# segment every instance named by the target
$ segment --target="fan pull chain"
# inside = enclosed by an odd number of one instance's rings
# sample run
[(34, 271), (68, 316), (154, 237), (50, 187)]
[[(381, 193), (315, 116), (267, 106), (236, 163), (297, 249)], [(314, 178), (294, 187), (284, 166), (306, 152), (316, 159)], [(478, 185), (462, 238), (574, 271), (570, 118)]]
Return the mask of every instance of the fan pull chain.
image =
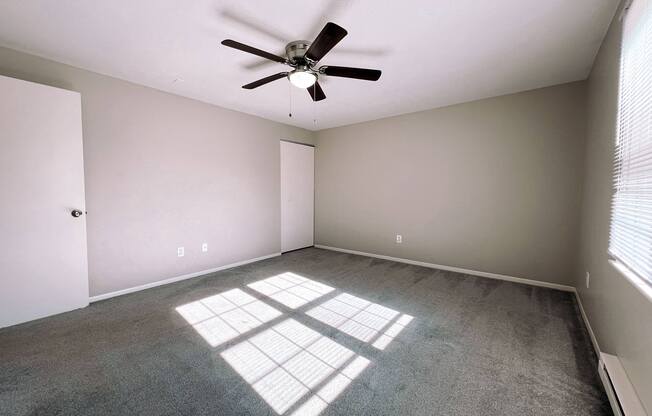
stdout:
[[(316, 129), (317, 122), (316, 119), (316, 109), (317, 101), (313, 100), (313, 124)], [(316, 87), (317, 83), (316, 81), (313, 85), (313, 93), (316, 98)]]
[(292, 86), (289, 82), (288, 84), (289, 100), (289, 116), (291, 119), (292, 115)]

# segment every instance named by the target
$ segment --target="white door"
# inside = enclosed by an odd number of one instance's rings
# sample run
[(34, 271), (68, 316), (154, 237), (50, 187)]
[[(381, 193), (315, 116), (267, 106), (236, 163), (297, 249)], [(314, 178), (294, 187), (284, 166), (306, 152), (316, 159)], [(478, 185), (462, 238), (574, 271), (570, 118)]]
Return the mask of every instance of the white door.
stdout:
[[(0, 328), (86, 306), (89, 298), (88, 285), (84, 183), (81, 118), (81, 99), (78, 93), (0, 76)], [(78, 210), (83, 214), (74, 218), (72, 210)]]
[(314, 231), (314, 147), (285, 141), (281, 141), (281, 245), (282, 253), (314, 245), (313, 235)]

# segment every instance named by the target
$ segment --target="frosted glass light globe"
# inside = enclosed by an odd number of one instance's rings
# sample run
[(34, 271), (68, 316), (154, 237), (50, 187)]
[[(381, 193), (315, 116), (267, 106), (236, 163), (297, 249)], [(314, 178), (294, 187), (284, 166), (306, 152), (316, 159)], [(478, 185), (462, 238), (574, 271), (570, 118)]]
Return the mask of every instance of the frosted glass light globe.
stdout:
[(289, 79), (292, 84), (297, 87), (303, 89), (307, 88), (311, 86), (315, 83), (317, 79), (316, 75), (310, 72), (294, 70), (289, 75)]

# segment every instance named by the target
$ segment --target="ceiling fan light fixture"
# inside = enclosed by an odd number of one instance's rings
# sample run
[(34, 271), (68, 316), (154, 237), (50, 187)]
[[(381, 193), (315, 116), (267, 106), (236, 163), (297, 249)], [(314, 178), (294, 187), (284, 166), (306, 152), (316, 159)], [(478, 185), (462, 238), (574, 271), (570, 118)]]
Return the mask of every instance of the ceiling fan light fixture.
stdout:
[(288, 76), (291, 83), (298, 88), (305, 89), (315, 84), (317, 77), (314, 73), (306, 71), (300, 70), (293, 70)]
[(313, 42), (305, 40), (296, 40), (287, 44), (285, 48), (285, 56), (276, 55), (236, 41), (231, 39), (222, 40), (222, 45), (264, 58), (268, 60), (289, 66), (293, 68), (292, 72), (283, 71), (260, 79), (242, 86), (243, 89), (251, 90), (287, 77), (291, 84), (307, 91), (314, 102), (325, 100), (326, 96), (317, 79), (323, 75), (329, 77), (338, 77), (371, 81), (377, 81), (381, 75), (381, 71), (373, 69), (336, 66), (328, 66), (314, 67), (319, 61), (347, 35), (347, 31), (333, 22), (328, 22), (317, 36)]

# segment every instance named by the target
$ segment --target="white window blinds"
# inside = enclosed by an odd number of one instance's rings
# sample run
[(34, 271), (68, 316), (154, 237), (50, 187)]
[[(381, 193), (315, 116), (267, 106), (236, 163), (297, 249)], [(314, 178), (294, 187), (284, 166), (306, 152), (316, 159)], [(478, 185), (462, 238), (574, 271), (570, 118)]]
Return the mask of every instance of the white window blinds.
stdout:
[(621, 55), (620, 94), (619, 99), (618, 128), (614, 173), (614, 194), (613, 198), (609, 248), (610, 255), (640, 277), (652, 283), (652, 0), (634, 0), (624, 17), (624, 24)]

